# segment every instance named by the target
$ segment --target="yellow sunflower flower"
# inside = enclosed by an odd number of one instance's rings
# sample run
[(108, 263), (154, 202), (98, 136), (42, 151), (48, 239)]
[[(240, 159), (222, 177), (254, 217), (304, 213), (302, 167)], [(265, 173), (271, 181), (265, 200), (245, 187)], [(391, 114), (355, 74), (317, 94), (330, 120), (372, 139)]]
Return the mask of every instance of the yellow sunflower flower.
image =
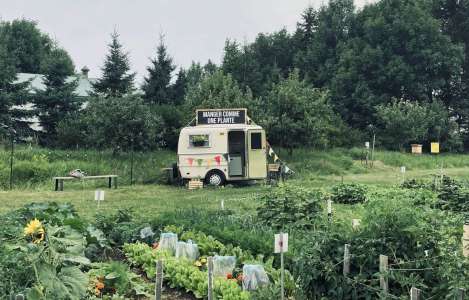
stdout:
[(44, 240), (45, 235), (45, 231), (42, 224), (39, 220), (35, 219), (29, 222), (24, 229), (24, 235), (32, 238), (33, 243), (38, 243)]

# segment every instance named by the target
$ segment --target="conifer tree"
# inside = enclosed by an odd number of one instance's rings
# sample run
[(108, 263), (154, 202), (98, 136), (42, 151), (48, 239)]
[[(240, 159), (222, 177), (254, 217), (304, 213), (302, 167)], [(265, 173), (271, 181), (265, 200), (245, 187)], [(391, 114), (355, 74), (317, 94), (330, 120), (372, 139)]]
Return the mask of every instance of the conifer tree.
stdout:
[(144, 98), (147, 103), (156, 104), (168, 104), (172, 102), (171, 91), (171, 81), (172, 73), (175, 69), (172, 58), (168, 55), (167, 50), (161, 35), (160, 42), (157, 48), (157, 53), (155, 58), (151, 59), (151, 65), (147, 67), (148, 75), (144, 78), (144, 82), (142, 88), (144, 92)]
[(17, 107), (26, 103), (28, 96), (28, 92), (27, 87), (29, 83), (15, 83), (16, 79), (16, 73), (15, 62), (12, 56), (7, 49), (5, 40), (8, 39), (3, 30), (0, 30), (0, 124), (1, 126), (0, 131), (6, 128), (14, 129), (20, 135), (26, 135), (29, 128), (27, 120), (28, 116), (30, 116), (30, 112), (26, 110)]
[(70, 64), (70, 60), (66, 59), (62, 49), (54, 49), (51, 55), (51, 60), (48, 64), (44, 80), (45, 90), (37, 90), (34, 99), (35, 108), (44, 134), (41, 137), (41, 144), (53, 146), (57, 136), (57, 125), (63, 120), (80, 109), (81, 101), (75, 93), (77, 82), (76, 80), (70, 81), (69, 76), (73, 74), (74, 66)]
[(186, 72), (182, 67), (177, 74), (177, 78), (175, 82), (172, 86), (173, 96), (173, 103), (177, 105), (179, 105), (183, 103), (188, 83)]
[(131, 93), (134, 89), (134, 83), (135, 73), (130, 72), (130, 65), (128, 53), (124, 52), (123, 46), (119, 41), (119, 35), (115, 30), (111, 36), (112, 40), (108, 46), (110, 50), (105, 59), (104, 65), (102, 68), (103, 75), (93, 86), (95, 93), (107, 97), (119, 97)]

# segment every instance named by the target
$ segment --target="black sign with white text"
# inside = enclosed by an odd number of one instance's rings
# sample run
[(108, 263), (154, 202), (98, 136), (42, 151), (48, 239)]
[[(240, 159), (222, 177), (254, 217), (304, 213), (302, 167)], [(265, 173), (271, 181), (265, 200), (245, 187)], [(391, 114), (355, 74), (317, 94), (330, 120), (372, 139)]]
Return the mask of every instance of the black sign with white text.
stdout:
[(215, 110), (211, 109), (209, 110), (197, 110), (197, 125), (205, 125), (226, 124), (246, 124), (246, 109), (225, 109)]

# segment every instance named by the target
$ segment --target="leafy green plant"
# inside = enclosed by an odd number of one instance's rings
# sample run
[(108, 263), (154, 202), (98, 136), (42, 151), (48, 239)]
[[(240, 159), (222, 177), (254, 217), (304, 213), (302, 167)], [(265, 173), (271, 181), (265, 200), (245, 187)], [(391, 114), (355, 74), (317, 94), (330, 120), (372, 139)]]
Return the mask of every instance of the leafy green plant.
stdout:
[(138, 275), (130, 271), (129, 266), (121, 262), (115, 261), (108, 263), (96, 263), (91, 265), (91, 269), (88, 273), (90, 280), (90, 284), (89, 291), (94, 295), (100, 297), (120, 295), (123, 296), (133, 298), (145, 296), (146, 297), (151, 297), (150, 290), (151, 292), (151, 285), (144, 282), (144, 280)]
[(450, 210), (460, 212), (469, 212), (469, 189), (464, 186), (459, 182), (450, 178), (451, 177), (444, 176), (440, 187), (439, 188), (437, 207), (446, 210)]
[[(201, 270), (191, 262), (183, 258), (178, 259), (169, 255), (168, 253), (152, 249), (148, 245), (140, 243), (133, 244), (125, 244), (124, 249), (126, 256), (131, 263), (137, 266), (141, 266), (149, 278), (154, 278), (155, 274), (155, 261), (159, 259), (164, 259), (165, 277), (171, 287), (175, 287), (182, 288), (193, 293), (196, 298), (203, 298), (207, 296), (208, 277), (206, 271)], [(214, 285), (214, 296), (222, 299), (231, 300), (249, 300), (249, 293), (242, 291), (236, 282), (222, 278), (216, 278)]]
[(310, 228), (314, 222), (316, 215), (322, 210), (320, 205), (323, 194), (318, 190), (310, 190), (300, 187), (288, 185), (284, 185), (272, 190), (272, 191), (261, 198), (261, 204), (257, 210), (257, 214), (262, 223), (277, 229), (289, 226), (299, 228)]
[(367, 190), (365, 185), (354, 183), (340, 183), (342, 184), (335, 185), (332, 189), (331, 199), (333, 202), (347, 204), (351, 204), (362, 203), (366, 201), (366, 194)]

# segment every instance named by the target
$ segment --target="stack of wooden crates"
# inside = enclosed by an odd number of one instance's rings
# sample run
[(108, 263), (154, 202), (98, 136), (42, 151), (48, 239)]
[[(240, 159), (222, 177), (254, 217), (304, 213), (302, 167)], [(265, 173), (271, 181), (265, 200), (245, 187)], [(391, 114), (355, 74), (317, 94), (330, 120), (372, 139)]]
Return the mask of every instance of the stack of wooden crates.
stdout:
[(199, 179), (191, 179), (188, 184), (188, 189), (190, 190), (199, 189), (203, 188), (203, 182)]

